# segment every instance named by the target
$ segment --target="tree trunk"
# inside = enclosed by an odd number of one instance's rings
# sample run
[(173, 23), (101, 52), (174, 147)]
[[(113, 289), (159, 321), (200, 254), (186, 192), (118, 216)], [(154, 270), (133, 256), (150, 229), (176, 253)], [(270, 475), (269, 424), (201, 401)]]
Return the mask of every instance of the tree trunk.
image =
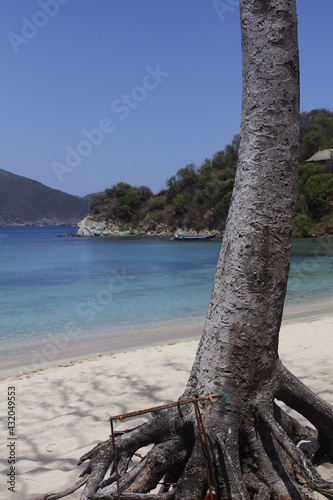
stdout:
[(213, 292), (203, 334), (187, 390), (191, 392), (195, 385), (198, 391), (208, 393), (223, 389), (231, 398), (242, 389), (241, 399), (253, 399), (253, 392), (272, 378), (278, 358), (278, 339), (285, 295), (291, 254), (293, 219), (297, 193), (297, 175), (299, 128), (299, 72), (295, 2), (280, 0), (241, 1), (241, 18), (243, 65), (243, 86), (241, 136), (235, 185), (216, 273)]
[[(278, 357), (278, 342), (291, 254), (293, 219), (297, 195), (297, 174), (299, 131), (299, 72), (296, 9), (295, 0), (240, 0), (243, 64), (243, 86), (241, 132), (238, 164), (233, 195), (217, 268), (212, 296), (202, 336), (186, 389), (180, 400), (195, 399), (194, 403), (167, 410), (141, 427), (100, 445), (80, 460), (91, 460), (85, 472), (88, 478), (82, 498), (123, 498), (175, 498), (183, 500), (203, 499), (214, 490), (218, 499), (294, 499), (313, 498), (311, 491), (316, 490), (333, 499), (333, 486), (320, 478), (309, 459), (314, 449), (316, 457), (333, 458), (333, 409), (314, 395), (283, 367)], [(318, 431), (299, 425), (274, 402), (276, 398), (284, 401), (308, 418)], [(149, 443), (156, 445), (136, 468), (127, 473), (129, 461), (136, 450)], [(116, 459), (118, 482), (114, 473), (103, 483), (106, 470)], [(158, 495), (148, 494), (163, 477), (165, 482)], [(204, 402), (200, 398), (213, 394), (222, 396)], [(310, 441), (310, 445), (295, 446), (302, 440)]]

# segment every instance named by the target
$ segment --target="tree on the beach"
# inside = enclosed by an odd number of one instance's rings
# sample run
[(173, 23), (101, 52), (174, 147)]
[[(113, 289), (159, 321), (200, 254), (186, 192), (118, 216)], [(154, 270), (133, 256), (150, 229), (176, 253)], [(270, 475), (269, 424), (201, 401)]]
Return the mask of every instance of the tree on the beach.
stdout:
[[(295, 0), (240, 0), (243, 64), (243, 86), (241, 132), (238, 164), (233, 195), (215, 278), (212, 296), (203, 332), (186, 388), (177, 405), (158, 413), (146, 423), (102, 443), (81, 458), (81, 463), (89, 460), (80, 482), (85, 484), (81, 499), (175, 499), (188, 500), (213, 498), (226, 499), (296, 499), (313, 498), (313, 490), (333, 499), (333, 485), (320, 477), (314, 466), (319, 460), (333, 460), (333, 408), (314, 394), (283, 366), (278, 354), (278, 343), (291, 254), (293, 221), (297, 196), (297, 169), (299, 134), (299, 71), (296, 11)], [(302, 425), (278, 405), (280, 400), (308, 419), (316, 429)], [(151, 451), (133, 468), (128, 467), (136, 450), (153, 443)], [(162, 481), (158, 494), (149, 494)], [(108, 469), (112, 475), (105, 479)], [(43, 498), (62, 498), (58, 495)]]

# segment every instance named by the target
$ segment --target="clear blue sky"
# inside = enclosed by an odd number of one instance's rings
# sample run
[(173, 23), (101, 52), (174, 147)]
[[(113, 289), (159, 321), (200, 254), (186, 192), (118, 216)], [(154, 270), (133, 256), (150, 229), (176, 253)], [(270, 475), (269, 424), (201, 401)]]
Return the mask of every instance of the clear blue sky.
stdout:
[[(93, 192), (102, 191), (120, 181), (136, 185), (148, 185), (155, 193), (164, 188), (166, 180), (187, 164), (194, 163), (198, 166), (232, 141), (233, 135), (239, 132), (241, 89), (241, 61), (239, 11), (236, 0), (219, 0), (229, 8), (224, 13), (216, 11), (213, 0), (0, 0), (1, 59), (0, 100), (1, 125), (0, 142), (0, 168), (37, 180), (51, 187), (80, 196)], [(301, 111), (323, 107), (332, 110), (333, 82), (332, 50), (333, 46), (333, 0), (298, 0), (298, 6), (301, 71)]]

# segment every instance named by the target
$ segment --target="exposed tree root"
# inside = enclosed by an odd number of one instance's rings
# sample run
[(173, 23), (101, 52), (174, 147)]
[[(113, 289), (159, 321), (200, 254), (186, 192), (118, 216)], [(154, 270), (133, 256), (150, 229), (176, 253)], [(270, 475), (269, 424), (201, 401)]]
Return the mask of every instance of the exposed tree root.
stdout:
[(281, 364), (279, 371), (279, 387), (276, 396), (289, 406), (297, 411), (313, 424), (318, 431), (318, 440), (320, 443), (320, 449), (317, 456), (322, 458), (333, 459), (333, 434), (332, 430), (333, 414), (333, 407), (324, 401), (315, 394)]
[[(170, 500), (174, 499), (176, 494), (176, 489), (169, 492), (162, 494), (153, 494), (131, 493), (125, 493), (121, 494), (121, 500)], [(117, 493), (109, 494), (101, 494), (103, 493), (94, 495), (94, 499), (101, 499), (118, 500), (119, 498)]]
[(227, 479), (224, 483), (229, 485), (230, 489), (228, 494), (233, 498), (238, 498), (241, 500), (246, 500), (248, 497), (247, 491), (242, 479), (240, 472), (239, 461), (238, 456), (236, 460), (236, 464), (232, 458), (221, 434), (217, 434), (217, 441), (221, 451), (223, 459), (224, 467)]
[(304, 426), (301, 424), (294, 418), (289, 415), (281, 408), (275, 403), (274, 404), (273, 412), (275, 420), (279, 423), (286, 433), (291, 440), (296, 444), (303, 440), (310, 441), (316, 441), (318, 436), (318, 431), (308, 426)]
[[(67, 496), (85, 483), (82, 499), (107, 499), (138, 500), (173, 499), (190, 500), (210, 498), (210, 491), (215, 491), (216, 498), (245, 500), (292, 499), (298, 500), (314, 498), (312, 492), (317, 491), (327, 498), (333, 499), (333, 484), (321, 478), (314, 466), (319, 457), (332, 460), (333, 408), (321, 400), (295, 378), (282, 364), (278, 363), (275, 380), (271, 382), (271, 392), (267, 398), (267, 388), (251, 402), (246, 413), (238, 420), (237, 425), (231, 425), (229, 417), (233, 409), (222, 407), (221, 401), (215, 400), (203, 420), (199, 404), (181, 413), (178, 408), (172, 408), (162, 413), (158, 413), (148, 422), (134, 429), (116, 435), (114, 442), (110, 439), (98, 445), (80, 459), (80, 463), (89, 460), (88, 466), (82, 474), (83, 478), (72, 488), (61, 493), (41, 496), (39, 500), (53, 500)], [(317, 430), (301, 425), (273, 402), (276, 396), (310, 420)], [(132, 458), (139, 449), (148, 445), (154, 445), (137, 464), (133, 465)], [(305, 440), (305, 446), (299, 446), (299, 442)], [(216, 428), (216, 415), (220, 417)], [(105, 477), (110, 469), (109, 479)]]

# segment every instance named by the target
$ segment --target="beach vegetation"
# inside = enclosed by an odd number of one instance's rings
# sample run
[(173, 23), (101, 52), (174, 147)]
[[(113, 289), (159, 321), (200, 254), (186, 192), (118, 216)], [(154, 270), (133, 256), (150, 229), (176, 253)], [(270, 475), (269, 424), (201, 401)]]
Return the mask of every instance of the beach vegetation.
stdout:
[(301, 163), (305, 161), (319, 150), (321, 150), (333, 148), (333, 113), (326, 109), (318, 109), (308, 112), (303, 112), (300, 116), (300, 149), (299, 158)]
[[(166, 189), (154, 195), (149, 188), (144, 186), (137, 188), (125, 183), (120, 183), (91, 198), (90, 215), (110, 219), (115, 222), (125, 222), (131, 225), (133, 229), (144, 226), (149, 230), (154, 230), (157, 221), (172, 232), (177, 228), (201, 231), (207, 227), (220, 232), (224, 231), (234, 184), (240, 138), (238, 134), (233, 137), (232, 142), (216, 153), (210, 158), (206, 158), (198, 168), (193, 163), (181, 168), (166, 181)], [(300, 162), (298, 166), (298, 182), (297, 221), (294, 236), (309, 236), (323, 234), (331, 231), (333, 224), (332, 185), (333, 181), (333, 160), (320, 163), (304, 162), (321, 147), (328, 146), (333, 147), (333, 112), (323, 109), (301, 114)]]
[(161, 210), (157, 211), (150, 212), (148, 213), (144, 220), (147, 225), (154, 228), (156, 227), (156, 224), (159, 224), (163, 222), (164, 216), (164, 212)]
[(152, 191), (147, 186), (133, 187), (129, 184), (121, 182), (111, 188), (106, 189), (104, 193), (93, 196), (90, 202), (90, 213), (94, 216), (131, 223), (140, 220), (143, 214), (143, 210), (146, 202), (153, 197)]
[(155, 210), (159, 210), (163, 211), (164, 208), (166, 204), (166, 196), (164, 195), (158, 195), (151, 198), (149, 204), (149, 209), (153, 211)]
[(307, 214), (303, 213), (299, 213), (295, 215), (294, 230), (294, 236), (297, 238), (302, 238), (310, 236), (315, 233), (316, 229), (315, 225), (311, 219)]
[(315, 214), (318, 210), (322, 212), (329, 208), (332, 204), (333, 200), (333, 175), (326, 173), (318, 173), (318, 174), (311, 176), (306, 182), (304, 186), (304, 190), (308, 199), (309, 207)]

